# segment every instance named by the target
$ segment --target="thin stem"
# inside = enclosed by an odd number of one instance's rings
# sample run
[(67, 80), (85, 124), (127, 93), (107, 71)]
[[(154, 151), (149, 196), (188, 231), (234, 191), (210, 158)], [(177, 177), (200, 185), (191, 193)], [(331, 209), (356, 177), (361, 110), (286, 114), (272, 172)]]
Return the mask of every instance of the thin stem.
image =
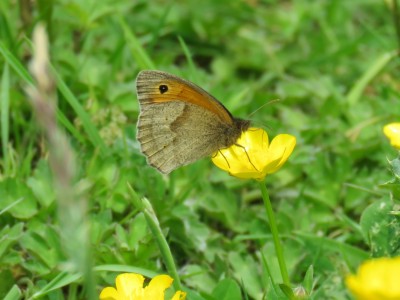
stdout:
[(269, 196), (265, 183), (260, 181), (259, 185), (262, 192), (263, 199), (267, 214), (268, 219), (270, 224), (270, 228), (272, 233), (274, 244), (278, 261), (280, 268), (281, 274), (284, 284), (290, 287), (290, 283), (288, 274), (286, 264), (283, 253), (283, 249), (280, 242), (279, 235), (276, 223), (274, 214)]
[(63, 131), (57, 126), (56, 110), (57, 97), (55, 79), (49, 69), (50, 63), (48, 38), (44, 25), (38, 23), (33, 32), (33, 45), (34, 53), (30, 66), (31, 75), (35, 80), (35, 84), (27, 86), (26, 90), (36, 116), (36, 121), (42, 128), (45, 134), (49, 151), (49, 162), (53, 177), (53, 181), (57, 197), (58, 212), (60, 235), (68, 260), (69, 269), (74, 271), (83, 275), (85, 299), (97, 299), (98, 295), (95, 289), (95, 279), (92, 270), (92, 252), (90, 246), (90, 229), (87, 214), (87, 201), (77, 190), (75, 182), (77, 163), (73, 149)]
[(129, 190), (132, 197), (132, 201), (137, 208), (144, 213), (146, 221), (158, 245), (166, 267), (169, 275), (174, 279), (173, 283), (175, 290), (183, 290), (182, 286), (175, 263), (174, 259), (168, 244), (164, 235), (159, 225), (159, 223), (155, 213), (149, 201), (145, 198), (140, 199), (132, 187), (128, 183)]
[(394, 24), (396, 32), (397, 39), (398, 45), (398, 53), (396, 54), (400, 55), (400, 17), (398, 4), (398, 0), (393, 0), (393, 4), (392, 11)]

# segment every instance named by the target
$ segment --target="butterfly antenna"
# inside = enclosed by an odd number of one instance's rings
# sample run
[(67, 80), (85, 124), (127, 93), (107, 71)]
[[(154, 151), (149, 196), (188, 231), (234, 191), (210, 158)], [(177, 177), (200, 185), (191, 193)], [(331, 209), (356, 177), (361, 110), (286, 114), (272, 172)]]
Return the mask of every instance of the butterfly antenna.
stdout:
[(251, 113), (247, 116), (247, 119), (251, 119), (251, 116), (255, 115), (254, 114), (265, 106), (273, 103), (281, 101), (280, 99), (276, 99), (272, 100), (264, 104)]

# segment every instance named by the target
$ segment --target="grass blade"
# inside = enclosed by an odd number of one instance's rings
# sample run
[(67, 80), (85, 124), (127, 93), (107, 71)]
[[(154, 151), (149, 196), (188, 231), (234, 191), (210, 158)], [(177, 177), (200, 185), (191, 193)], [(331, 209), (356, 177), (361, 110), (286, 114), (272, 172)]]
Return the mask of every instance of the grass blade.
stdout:
[[(104, 154), (108, 151), (96, 128), (91, 121), (89, 116), (76, 98), (56, 71), (54, 67), (51, 68), (57, 80), (57, 85), (60, 92), (71, 106), (80, 119), (87, 134), (94, 147), (99, 147), (102, 154)], [(33, 84), (33, 79), (26, 69), (20, 62), (7, 48), (4, 43), (0, 42), (0, 52), (6, 61), (25, 83), (31, 87)], [(57, 108), (57, 119), (75, 138), (81, 142), (85, 139), (63, 113)]]
[(9, 166), (8, 155), (9, 131), (9, 94), (10, 84), (9, 69), (9, 65), (6, 63), (4, 67), (2, 79), (1, 84), (1, 89), (0, 102), (1, 100), (0, 108), (1, 114), (0, 118), (1, 126), (1, 136), (2, 150), (4, 161), (3, 163), (4, 167), (5, 173), (8, 174)]
[(16, 300), (21, 299), (22, 294), (21, 291), (17, 285), (14, 285), (7, 294), (4, 299), (5, 300)]
[(89, 115), (82, 106), (63, 80), (54, 67), (51, 67), (52, 73), (54, 74), (57, 84), (59, 90), (66, 100), (71, 106), (75, 112), (82, 122), (83, 127), (88, 135), (91, 142), (94, 147), (99, 147), (101, 153), (104, 155), (109, 151), (100, 136), (98, 130), (92, 122)]
[(121, 19), (120, 17), (119, 22), (122, 28), (132, 54), (140, 69), (155, 69), (155, 65), (147, 54), (143, 47), (140, 43), (135, 35), (130, 29), (126, 23), (122, 18)]
[[(178, 39), (184, 53), (189, 65), (191, 75), (194, 76), (197, 74), (196, 69), (196, 67), (192, 58), (192, 55), (190, 51), (185, 42), (181, 36), (178, 36)], [(198, 78), (193, 78), (194, 83), (195, 82), (199, 82)]]
[(375, 60), (372, 64), (366, 71), (363, 75), (355, 84), (346, 97), (349, 105), (352, 106), (356, 104), (360, 99), (363, 92), (366, 87), (384, 68), (391, 60), (397, 56), (397, 51), (393, 51), (385, 53)]

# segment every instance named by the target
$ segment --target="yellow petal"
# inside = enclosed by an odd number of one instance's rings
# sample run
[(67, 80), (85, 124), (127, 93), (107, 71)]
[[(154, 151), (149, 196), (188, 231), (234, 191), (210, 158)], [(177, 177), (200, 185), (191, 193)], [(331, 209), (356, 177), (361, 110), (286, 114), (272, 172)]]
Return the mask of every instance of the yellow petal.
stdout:
[[(118, 275), (116, 279), (116, 287), (118, 292), (121, 296), (128, 297), (125, 299), (130, 299), (134, 296), (139, 297), (142, 295), (143, 288), (144, 278), (141, 274), (129, 273), (125, 273)], [(120, 298), (123, 299), (125, 298)]]
[(234, 176), (241, 178), (250, 178), (259, 177), (262, 169), (261, 165), (263, 160), (260, 154), (267, 152), (269, 142), (267, 133), (263, 130), (258, 128), (251, 128), (244, 132), (238, 140), (236, 144), (226, 149), (222, 149), (215, 153), (212, 160), (215, 165)]
[(269, 147), (268, 152), (268, 164), (264, 167), (266, 170), (266, 174), (270, 174), (274, 173), (280, 169), (287, 160), (293, 151), (296, 144), (296, 140), (294, 136), (287, 134), (280, 134), (273, 139)]
[[(125, 273), (117, 276), (116, 281), (116, 288), (108, 287), (102, 290), (100, 296), (100, 300), (164, 300), (164, 293), (167, 288), (170, 287), (173, 280), (169, 275), (159, 275), (154, 277), (147, 286), (143, 288), (144, 278), (142, 275), (133, 273)], [(173, 295), (173, 300), (184, 300), (186, 296), (186, 292), (178, 291)]]
[(237, 152), (233, 145), (232, 147), (226, 149), (222, 149), (219, 151), (213, 154), (212, 159), (213, 163), (218, 167), (225, 171), (229, 171), (231, 169), (231, 165), (235, 165), (235, 161), (240, 161), (240, 157), (242, 156), (241, 152), (237, 153)]
[(215, 153), (212, 159), (213, 163), (218, 167), (228, 172), (233, 176), (244, 179), (254, 179), (261, 180), (267, 175), (275, 172), (280, 169), (287, 160), (294, 148), (296, 143), (295, 137), (287, 134), (278, 135), (270, 144), (267, 132), (259, 128), (252, 128), (242, 133), (236, 144), (226, 149), (222, 149)]
[(370, 300), (389, 300), (400, 299), (400, 287), (399, 283), (400, 273), (400, 257), (395, 258), (386, 258), (374, 259), (364, 262), (360, 267), (356, 275), (351, 275), (346, 278), (346, 283), (349, 289), (357, 299)]
[(391, 123), (384, 126), (383, 133), (384, 131), (384, 133), (390, 141), (391, 145), (395, 148), (400, 150), (400, 123)]
[(173, 280), (170, 276), (166, 275), (157, 275), (152, 279), (147, 287), (145, 287), (145, 299), (164, 300), (164, 293), (167, 288), (171, 286)]
[(170, 300), (185, 300), (186, 298), (186, 293), (182, 291), (177, 291), (174, 295), (172, 299)]
[(116, 289), (112, 287), (106, 287), (101, 291), (100, 296), (99, 295), (100, 300), (124, 300), (124, 299), (120, 297)]

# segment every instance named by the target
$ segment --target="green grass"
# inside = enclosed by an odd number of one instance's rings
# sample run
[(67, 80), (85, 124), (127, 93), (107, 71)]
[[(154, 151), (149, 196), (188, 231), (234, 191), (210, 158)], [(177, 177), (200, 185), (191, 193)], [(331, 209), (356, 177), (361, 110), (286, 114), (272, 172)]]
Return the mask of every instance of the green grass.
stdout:
[[(115, 275), (125, 272), (137, 272), (149, 277), (168, 272), (165, 257), (148, 222), (149, 214), (140, 204), (144, 196), (150, 202), (174, 259), (182, 285), (192, 299), (287, 299), (278, 285), (282, 280), (258, 183), (231, 178), (205, 159), (163, 176), (147, 165), (135, 136), (139, 108), (135, 90), (135, 77), (141, 69), (160, 69), (194, 82), (218, 98), (236, 117), (245, 118), (250, 115), (254, 126), (266, 128), (271, 136), (286, 132), (297, 137), (297, 145), (287, 164), (277, 173), (267, 177), (266, 182), (277, 220), (292, 288), (301, 285), (309, 292), (309, 299), (352, 299), (343, 280), (367, 258), (399, 255), (398, 219), (393, 211), (399, 200), (397, 161), (387, 163), (398, 155), (381, 132), (384, 124), (400, 120), (398, 40), (392, 10), (382, 1), (368, 0), (346, 1), (156, 1), (34, 1), (33, 8), (28, 10), (28, 1), (0, 1), (0, 134), (0, 299), (89, 299), (93, 290), (95, 299), (103, 287), (114, 286)], [(58, 134), (65, 136), (74, 154), (70, 159), (63, 156), (64, 146), (47, 144), (46, 126), (41, 126), (41, 114), (35, 115), (26, 91), (35, 82), (28, 70), (33, 51), (32, 32), (39, 21), (46, 24), (50, 42), (50, 59), (57, 90), (52, 100), (57, 103)], [(65, 170), (73, 166), (66, 194), (60, 184)], [(54, 171), (51, 158), (58, 154), (59, 173)], [(91, 260), (82, 254), (90, 252)], [(85, 237), (89, 243), (79, 244)]]

